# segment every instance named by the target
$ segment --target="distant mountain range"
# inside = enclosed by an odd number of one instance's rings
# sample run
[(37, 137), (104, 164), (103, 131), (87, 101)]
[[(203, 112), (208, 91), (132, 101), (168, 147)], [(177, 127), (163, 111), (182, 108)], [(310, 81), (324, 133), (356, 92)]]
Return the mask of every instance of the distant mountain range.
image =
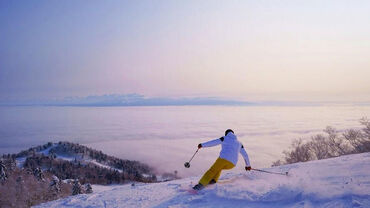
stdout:
[(197, 97), (187, 98), (189, 97), (182, 98), (160, 97), (146, 97), (142, 95), (138, 94), (109, 94), (105, 95), (96, 95), (84, 97), (67, 97), (63, 99), (49, 100), (39, 100), (16, 102), (0, 102), (0, 105), (21, 105), (25, 106), (30, 105), (55, 106), (174, 106), (197, 105), (255, 105), (255, 103), (248, 102), (214, 97)]
[(128, 106), (203, 106), (217, 106), (215, 105), (224, 106), (308, 106), (331, 105), (347, 105), (366, 106), (370, 105), (370, 102), (330, 102), (286, 101), (262, 101), (254, 102), (218, 97), (148, 97), (134, 93), (132, 94), (116, 94), (94, 95), (82, 97), (77, 96), (73, 97), (66, 97), (62, 99), (26, 100), (0, 101), (0, 106), (70, 106), (93, 107)]

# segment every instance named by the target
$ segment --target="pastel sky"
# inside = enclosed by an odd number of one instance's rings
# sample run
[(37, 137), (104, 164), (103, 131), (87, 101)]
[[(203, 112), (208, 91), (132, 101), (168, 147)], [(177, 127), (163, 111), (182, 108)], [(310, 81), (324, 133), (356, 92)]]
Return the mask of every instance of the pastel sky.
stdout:
[(0, 100), (43, 99), (116, 93), (120, 94), (137, 93), (147, 96), (191, 96), (196, 97), (207, 96), (230, 97), (246, 100), (357, 101), (370, 101), (370, 1), (331, 0), (283, 1), (279, 0), (229, 1), (128, 1), (31, 0), (23, 1), (1, 0), (0, 5)]

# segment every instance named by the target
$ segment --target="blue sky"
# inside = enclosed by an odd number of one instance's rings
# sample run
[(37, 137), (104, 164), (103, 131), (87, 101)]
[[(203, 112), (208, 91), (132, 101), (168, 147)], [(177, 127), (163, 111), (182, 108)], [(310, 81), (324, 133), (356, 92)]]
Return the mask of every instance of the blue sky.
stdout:
[(59, 99), (70, 96), (78, 96), (137, 93), (151, 97), (223, 97), (250, 101), (273, 100), (322, 101), (369, 101), (370, 87), (368, 80), (370, 71), (370, 1), (203, 1), (40, 1), (0, 1), (0, 101), (43, 99)]

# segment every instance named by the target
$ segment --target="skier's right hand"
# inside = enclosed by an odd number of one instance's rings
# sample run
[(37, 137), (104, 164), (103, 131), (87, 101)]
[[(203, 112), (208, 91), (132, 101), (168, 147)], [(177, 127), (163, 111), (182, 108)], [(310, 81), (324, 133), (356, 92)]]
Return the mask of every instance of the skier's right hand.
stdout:
[(247, 166), (245, 167), (246, 171), (250, 171), (252, 169), (251, 166)]
[(202, 144), (198, 144), (198, 149), (202, 148)]

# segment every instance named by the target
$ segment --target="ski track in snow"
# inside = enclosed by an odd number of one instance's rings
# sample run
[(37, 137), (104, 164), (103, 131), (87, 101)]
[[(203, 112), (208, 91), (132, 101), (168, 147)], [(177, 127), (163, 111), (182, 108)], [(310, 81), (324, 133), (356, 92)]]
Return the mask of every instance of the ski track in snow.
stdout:
[(247, 173), (243, 172), (237, 174), (224, 171), (218, 183), (209, 186), (196, 194), (189, 194), (186, 190), (197, 183), (200, 177), (194, 177), (166, 182), (151, 184), (122, 185), (106, 186), (93, 186), (94, 193), (73, 196), (36, 206), (40, 208), (73, 207), (121, 207), (130, 208), (147, 207), (162, 208), (169, 207), (173, 208), (182, 207), (249, 207), (253, 208), (262, 207), (277, 207), (312, 208), (316, 207), (335, 208), (347, 207), (370, 208), (370, 153), (364, 153), (323, 160), (293, 164), (265, 169), (270, 171), (281, 172), (289, 171), (289, 176), (274, 175), (252, 171)]

